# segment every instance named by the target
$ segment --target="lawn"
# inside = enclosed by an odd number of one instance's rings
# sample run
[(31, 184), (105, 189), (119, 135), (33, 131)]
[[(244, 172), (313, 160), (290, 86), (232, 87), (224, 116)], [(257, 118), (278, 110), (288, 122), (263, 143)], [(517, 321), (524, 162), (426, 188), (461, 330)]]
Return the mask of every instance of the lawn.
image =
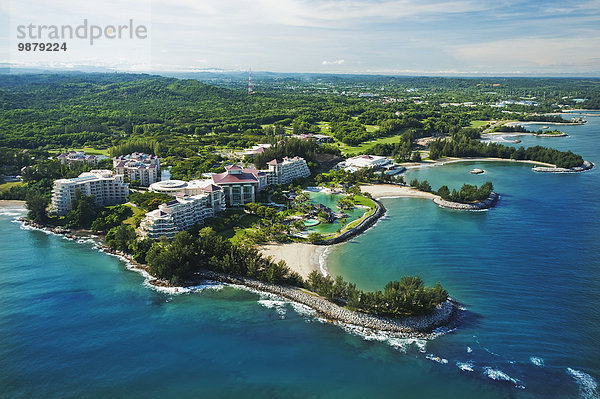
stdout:
[(470, 127), (479, 128), (485, 127), (489, 122), (490, 121), (482, 120), (475, 120), (470, 123)]
[(142, 215), (146, 213), (140, 208), (129, 203), (124, 204), (131, 208), (133, 212), (133, 215), (123, 221), (123, 224), (127, 224), (130, 225), (135, 228), (135, 222), (136, 218), (140, 215)]
[(224, 238), (232, 239), (236, 234), (234, 227), (240, 227), (240, 229), (248, 229), (253, 225), (260, 220), (259, 216), (251, 214), (244, 214), (239, 221), (235, 226), (231, 226), (223, 231), (217, 233)]
[[(367, 151), (376, 144), (387, 144), (396, 143), (401, 141), (401, 136), (404, 130), (398, 134), (393, 136), (384, 137), (365, 142), (357, 146), (352, 146), (340, 143), (340, 148), (343, 154), (347, 156), (354, 156)], [(374, 126), (372, 125), (366, 125), (369, 126)]]
[(86, 153), (88, 155), (103, 155), (108, 156), (108, 149), (99, 149), (91, 147), (82, 147), (80, 148), (60, 149), (56, 149), (50, 150), (47, 152), (58, 154), (71, 151), (75, 151), (77, 152), (82, 151)]
[(9, 182), (1, 184), (0, 185), (0, 193), (2, 193), (6, 191), (11, 189), (13, 187), (17, 187), (26, 184), (20, 181), (18, 182)]
[(370, 209), (374, 209), (376, 206), (373, 200), (364, 196), (360, 195), (354, 195), (353, 199), (356, 205), (360, 205), (369, 207)]

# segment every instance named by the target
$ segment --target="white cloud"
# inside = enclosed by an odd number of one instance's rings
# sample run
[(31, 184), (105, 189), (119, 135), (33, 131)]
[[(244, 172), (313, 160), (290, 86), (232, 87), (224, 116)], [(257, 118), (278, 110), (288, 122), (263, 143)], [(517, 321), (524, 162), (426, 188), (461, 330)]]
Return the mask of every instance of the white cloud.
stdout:
[(510, 67), (512, 71), (516, 68), (543, 69), (547, 70), (556, 68), (567, 71), (571, 68), (572, 72), (600, 71), (600, 60), (596, 57), (600, 52), (600, 35), (592, 36), (564, 38), (542, 38), (530, 37), (481, 43), (477, 43), (453, 46), (450, 52), (457, 58), (472, 65), (494, 67)]
[(344, 59), (340, 59), (340, 60), (331, 61), (327, 61), (327, 60), (322, 61), (322, 65), (340, 65), (344, 63), (345, 61)]

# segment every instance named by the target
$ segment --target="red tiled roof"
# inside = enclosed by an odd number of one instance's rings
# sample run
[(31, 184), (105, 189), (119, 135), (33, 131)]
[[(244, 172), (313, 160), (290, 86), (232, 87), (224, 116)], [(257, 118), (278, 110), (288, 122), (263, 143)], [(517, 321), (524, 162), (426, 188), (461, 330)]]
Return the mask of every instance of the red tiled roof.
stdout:
[(222, 190), (222, 188), (218, 186), (213, 184), (209, 184), (209, 185), (201, 189), (206, 192), (211, 192), (218, 191)]
[(252, 173), (243, 172), (238, 174), (229, 174), (226, 172), (218, 174), (213, 174), (212, 178), (215, 184), (230, 183), (254, 183), (259, 181)]
[(267, 163), (267, 164), (272, 165), (277, 165), (281, 163), (283, 163), (277, 160), (278, 159), (274, 159), (268, 162)]

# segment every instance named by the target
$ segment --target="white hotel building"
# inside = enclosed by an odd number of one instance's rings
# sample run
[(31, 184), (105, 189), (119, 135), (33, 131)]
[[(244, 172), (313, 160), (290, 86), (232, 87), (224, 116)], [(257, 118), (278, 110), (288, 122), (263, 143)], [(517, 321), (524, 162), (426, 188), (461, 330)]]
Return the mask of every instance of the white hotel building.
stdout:
[(236, 165), (226, 167), (225, 172), (212, 175), (211, 179), (188, 181), (172, 180), (156, 182), (150, 185), (150, 191), (164, 193), (175, 196), (175, 199), (159, 206), (157, 210), (147, 213), (140, 226), (140, 234), (145, 237), (156, 238), (163, 236), (171, 238), (179, 231), (188, 229), (197, 223), (201, 224), (205, 218), (214, 216), (228, 206), (241, 206), (256, 200), (256, 194), (270, 184), (275, 185), (286, 184), (297, 178), (310, 177), (310, 171), (304, 159), (299, 157), (285, 158), (281, 161), (274, 160), (268, 163), (268, 170), (259, 170), (251, 168), (242, 168)]
[(292, 158), (285, 157), (280, 161), (276, 159), (268, 162), (268, 171), (266, 171), (267, 175), (268, 184), (276, 185), (287, 184), (298, 178), (304, 178), (310, 176), (310, 171), (306, 162), (303, 158), (297, 156)]
[(52, 207), (54, 212), (61, 216), (66, 214), (71, 210), (72, 202), (75, 198), (75, 194), (77, 190), (81, 190), (82, 195), (88, 196), (94, 195), (97, 206), (111, 205), (125, 202), (129, 192), (129, 184), (123, 182), (123, 175), (113, 175), (113, 172), (109, 170), (92, 170), (92, 171), (80, 174), (78, 178), (64, 179), (59, 179), (54, 181), (52, 200)]
[(191, 196), (185, 195), (179, 195), (173, 200), (159, 206), (159, 208), (146, 214), (140, 225), (140, 236), (154, 239), (164, 236), (171, 239), (177, 232), (189, 229), (196, 224), (202, 224), (206, 218), (213, 217), (219, 212), (225, 210), (226, 204), (222, 189), (211, 184), (203, 188), (203, 193)]

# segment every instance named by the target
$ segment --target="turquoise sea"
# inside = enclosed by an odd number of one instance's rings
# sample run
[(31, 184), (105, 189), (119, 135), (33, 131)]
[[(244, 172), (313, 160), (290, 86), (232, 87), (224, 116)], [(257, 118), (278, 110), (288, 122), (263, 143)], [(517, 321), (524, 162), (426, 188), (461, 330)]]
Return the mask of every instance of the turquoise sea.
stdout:
[[(534, 173), (524, 164), (490, 163), (466, 163), (409, 171), (407, 178), (428, 179), (434, 188), (446, 183), (451, 187), (491, 180), (502, 197), (496, 209), (467, 213), (440, 209), (428, 200), (407, 198), (384, 199), (388, 214), (364, 235), (330, 250), (326, 264), (331, 274), (340, 274), (365, 289), (380, 288), (385, 282), (409, 274), (419, 274), (429, 283), (440, 281), (467, 309), (458, 328), (432, 341), (388, 339), (384, 336), (363, 336), (317, 320), (299, 306), (231, 287), (213, 287), (182, 294), (155, 291), (144, 285), (144, 277), (127, 269), (120, 259), (97, 251), (91, 242), (79, 243), (38, 231), (25, 230), (13, 219), (24, 211), (0, 208), (0, 398), (126, 398), (247, 397), (286, 398), (599, 398), (600, 371), (600, 207), (597, 198), (600, 188), (600, 169), (575, 175)], [(571, 136), (564, 138), (523, 137), (523, 145), (536, 145), (536, 139), (556, 148), (573, 150), (596, 164), (600, 163), (600, 113), (595, 113), (586, 125), (559, 127)], [(477, 166), (487, 173), (473, 176), (467, 172)]]

